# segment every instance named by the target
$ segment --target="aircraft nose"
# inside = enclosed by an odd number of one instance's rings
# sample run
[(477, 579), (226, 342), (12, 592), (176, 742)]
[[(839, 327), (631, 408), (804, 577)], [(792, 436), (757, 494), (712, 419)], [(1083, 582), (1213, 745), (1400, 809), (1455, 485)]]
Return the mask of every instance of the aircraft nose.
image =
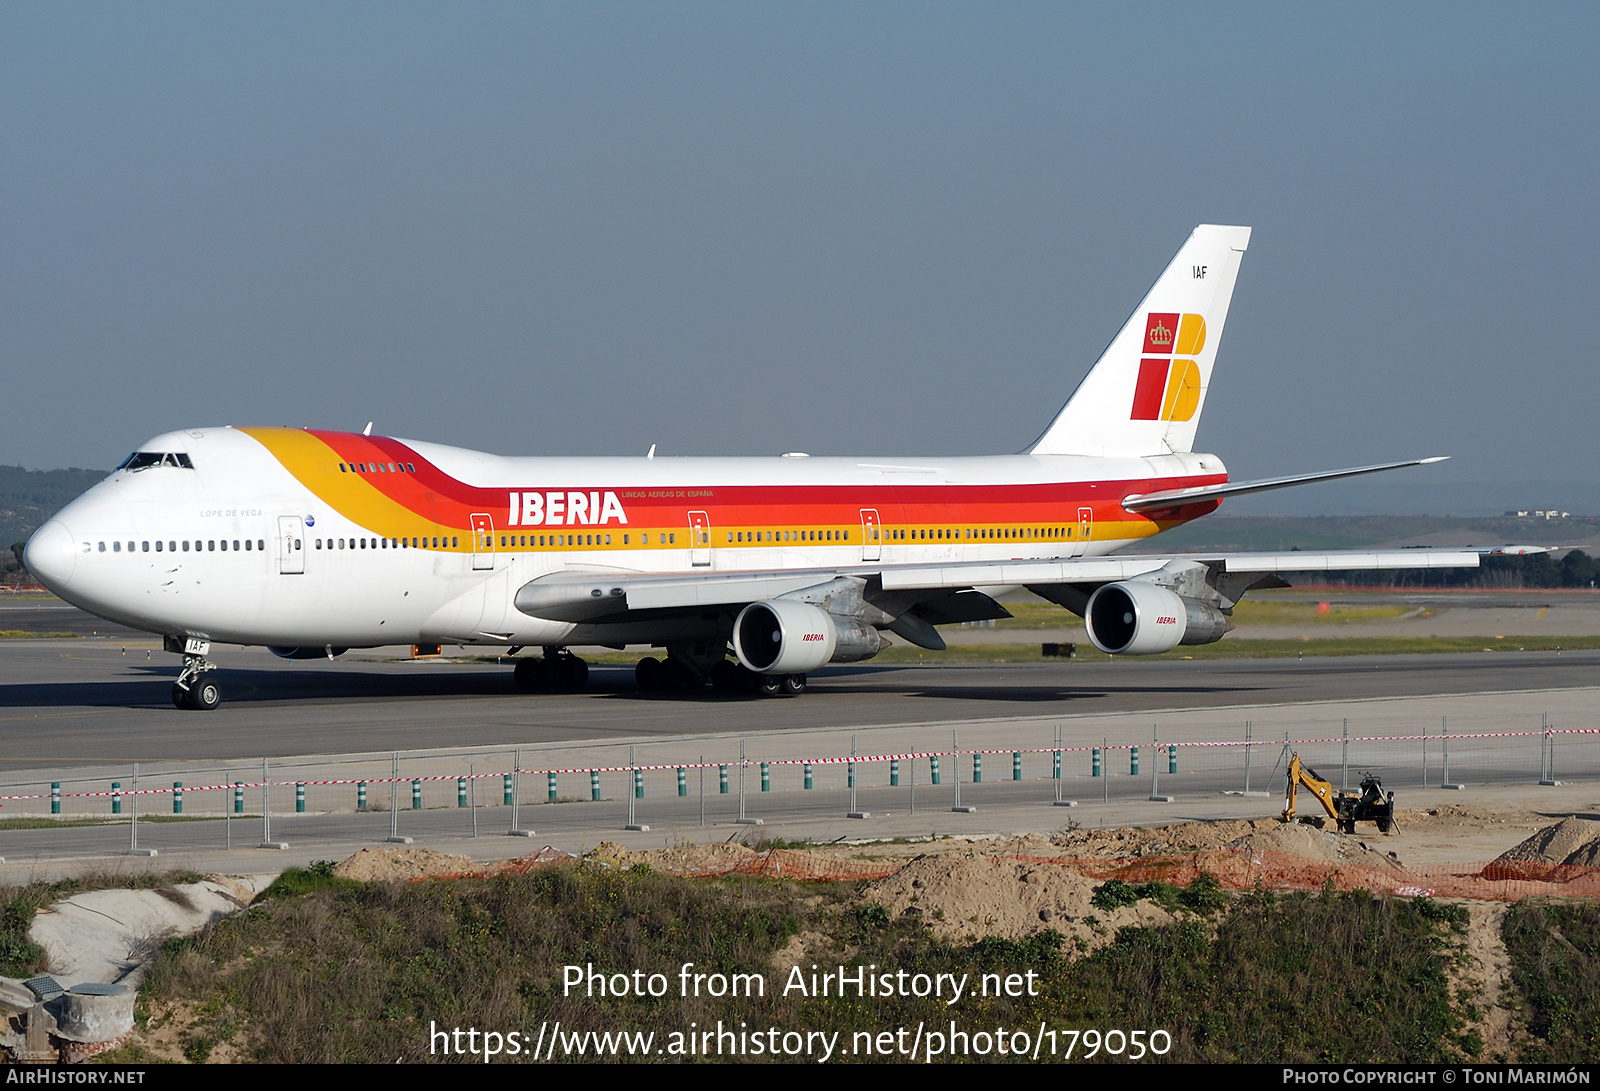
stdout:
[(48, 588), (57, 592), (69, 583), (74, 570), (77, 552), (77, 544), (67, 527), (60, 520), (52, 519), (42, 526), (30, 537), (24, 552), (24, 562), (29, 572)]

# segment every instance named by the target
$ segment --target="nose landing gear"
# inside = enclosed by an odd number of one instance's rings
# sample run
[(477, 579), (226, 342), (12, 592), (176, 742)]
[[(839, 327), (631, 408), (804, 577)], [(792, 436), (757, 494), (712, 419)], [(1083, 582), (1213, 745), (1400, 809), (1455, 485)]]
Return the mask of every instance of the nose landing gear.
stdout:
[(221, 692), (219, 684), (205, 675), (216, 670), (216, 665), (207, 658), (209, 651), (209, 640), (167, 636), (164, 641), (165, 650), (179, 652), (184, 655), (184, 665), (172, 688), (172, 700), (175, 708), (208, 712), (215, 709), (221, 704)]

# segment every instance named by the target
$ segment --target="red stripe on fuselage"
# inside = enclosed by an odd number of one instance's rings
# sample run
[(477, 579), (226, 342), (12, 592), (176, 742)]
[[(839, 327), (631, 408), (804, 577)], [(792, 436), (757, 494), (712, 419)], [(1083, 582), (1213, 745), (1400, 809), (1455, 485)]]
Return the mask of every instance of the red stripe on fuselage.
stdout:
[[(1225, 482), (1226, 474), (1090, 482), (1086, 481), (1024, 484), (937, 485), (883, 484), (642, 487), (571, 485), (573, 492), (614, 492), (624, 507), (629, 526), (686, 526), (688, 511), (707, 511), (713, 528), (815, 525), (851, 526), (860, 523), (862, 509), (875, 509), (882, 524), (973, 526), (1076, 524), (1081, 506), (1092, 508), (1095, 523), (1151, 524), (1149, 516), (1125, 512), (1119, 502), (1125, 496)], [(468, 527), (471, 513), (491, 512), (497, 527), (505, 527), (512, 487), (473, 487), (447, 475), (399, 440), (346, 433), (311, 431), (349, 465), (384, 463), (385, 472), (364, 474), (364, 479), (391, 499), (423, 517), (442, 525)], [(1162, 523), (1183, 522), (1215, 510), (1219, 501), (1206, 501), (1160, 512)], [(570, 487), (528, 483), (528, 492), (564, 492)], [(390, 463), (415, 466), (415, 472), (388, 472)], [(599, 525), (594, 511), (585, 523), (540, 525)]]

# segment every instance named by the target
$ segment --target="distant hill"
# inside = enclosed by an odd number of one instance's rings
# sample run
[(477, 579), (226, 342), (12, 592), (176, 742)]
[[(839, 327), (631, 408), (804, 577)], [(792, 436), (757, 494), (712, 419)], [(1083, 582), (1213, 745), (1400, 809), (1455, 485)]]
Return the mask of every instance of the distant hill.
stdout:
[(0, 466), (0, 552), (0, 558), (10, 561), (9, 545), (24, 540), (48, 518), (90, 487), (106, 477), (109, 471), (75, 468), (39, 471), (31, 471), (18, 466)]

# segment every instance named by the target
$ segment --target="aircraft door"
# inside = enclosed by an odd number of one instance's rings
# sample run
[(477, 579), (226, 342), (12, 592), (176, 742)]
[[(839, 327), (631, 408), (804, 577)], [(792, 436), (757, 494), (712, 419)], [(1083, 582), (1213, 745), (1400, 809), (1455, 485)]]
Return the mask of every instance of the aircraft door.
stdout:
[(304, 536), (302, 518), (293, 516), (279, 517), (279, 530), (280, 574), (303, 574), (305, 570), (304, 563)]
[(472, 513), (469, 518), (473, 537), (473, 570), (493, 570), (495, 554), (494, 541), (494, 527), (491, 515), (484, 513)]
[(862, 558), (863, 562), (876, 562), (880, 560), (881, 550), (881, 524), (878, 513), (875, 509), (860, 509), (863, 537)]
[(688, 513), (689, 523), (691, 566), (711, 566), (711, 531), (708, 513), (703, 511), (692, 511)]
[(1086, 552), (1092, 538), (1093, 520), (1093, 509), (1089, 507), (1079, 507), (1078, 512), (1078, 525), (1079, 547), (1077, 552), (1081, 555)]

